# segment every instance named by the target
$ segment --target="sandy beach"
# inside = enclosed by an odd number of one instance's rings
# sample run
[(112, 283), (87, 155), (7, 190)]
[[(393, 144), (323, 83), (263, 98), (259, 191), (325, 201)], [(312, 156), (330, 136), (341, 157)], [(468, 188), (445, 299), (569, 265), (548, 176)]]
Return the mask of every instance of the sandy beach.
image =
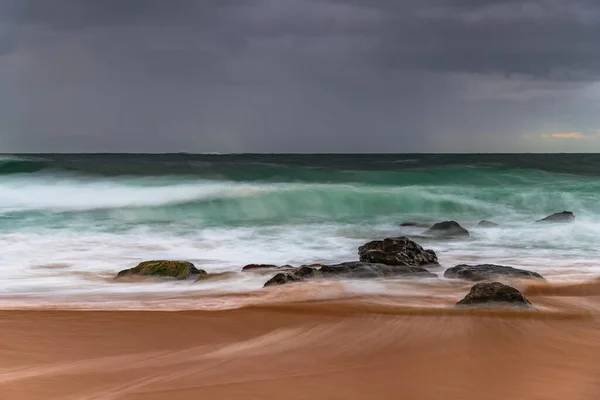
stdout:
[[(363, 298), (344, 301), (292, 303), (225, 311), (108, 311), (14, 310), (0, 312), (0, 392), (3, 399), (19, 400), (224, 399), (539, 399), (596, 399), (600, 394), (600, 321), (594, 311), (505, 311), (461, 310), (449, 308), (418, 308), (368, 305)], [(596, 304), (598, 298), (586, 295), (587, 304)], [(532, 293), (531, 298), (540, 303), (544, 299)]]

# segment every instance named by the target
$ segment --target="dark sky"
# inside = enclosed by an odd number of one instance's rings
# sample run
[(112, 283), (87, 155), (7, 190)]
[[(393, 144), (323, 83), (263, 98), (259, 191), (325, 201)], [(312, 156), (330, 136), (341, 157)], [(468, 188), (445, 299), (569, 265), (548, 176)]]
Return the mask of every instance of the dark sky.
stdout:
[(0, 0), (0, 152), (475, 152), (600, 151), (600, 0), (139, 0)]

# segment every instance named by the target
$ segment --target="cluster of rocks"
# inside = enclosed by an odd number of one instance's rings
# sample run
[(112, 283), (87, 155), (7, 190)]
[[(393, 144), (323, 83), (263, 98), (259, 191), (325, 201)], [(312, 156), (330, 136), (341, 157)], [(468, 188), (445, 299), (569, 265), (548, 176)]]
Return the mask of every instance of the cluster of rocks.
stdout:
[(428, 271), (425, 267), (439, 266), (437, 256), (433, 250), (423, 249), (420, 245), (406, 237), (396, 237), (370, 242), (358, 248), (359, 261), (346, 262), (332, 265), (324, 265), (320, 264), (306, 265), (279, 273), (265, 283), (265, 287), (320, 278), (339, 278), (362, 279), (390, 277), (396, 276), (426, 278), (438, 278), (435, 274)]
[[(338, 278), (351, 279), (367, 279), (391, 277), (422, 279), (438, 279), (438, 276), (427, 269), (439, 267), (438, 257), (433, 250), (426, 249), (407, 237), (402, 236), (369, 242), (358, 248), (359, 261), (345, 262), (331, 265), (319, 264), (304, 265), (296, 268), (290, 265), (280, 266), (268, 264), (250, 264), (242, 268), (243, 272), (276, 272), (265, 284), (265, 287), (318, 279)], [(517, 289), (494, 280), (501, 278), (526, 279), (545, 279), (539, 274), (531, 271), (505, 266), (484, 264), (482, 265), (460, 265), (447, 269), (444, 273), (445, 278), (477, 282), (464, 299), (458, 301), (457, 306), (497, 305), (508, 305), (522, 307), (534, 307)], [(140, 276), (145, 277), (168, 278), (179, 280), (206, 280), (221, 274), (209, 274), (188, 261), (155, 260), (142, 262), (135, 267), (119, 272), (115, 279)], [(446, 238), (469, 237), (469, 232), (453, 220), (432, 225), (422, 236), (437, 238)], [(574, 220), (574, 214), (565, 211), (547, 217), (537, 222), (570, 222)], [(488, 221), (481, 221), (477, 227), (486, 228), (497, 227), (495, 223)], [(418, 226), (417, 223), (408, 223), (404, 226)]]

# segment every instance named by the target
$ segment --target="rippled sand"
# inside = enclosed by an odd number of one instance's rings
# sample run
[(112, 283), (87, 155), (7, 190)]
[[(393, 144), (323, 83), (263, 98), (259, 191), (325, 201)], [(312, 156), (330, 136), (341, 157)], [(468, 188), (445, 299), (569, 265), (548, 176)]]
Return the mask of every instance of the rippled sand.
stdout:
[(282, 302), (222, 311), (104, 311), (16, 310), (0, 312), (0, 391), (2, 399), (87, 400), (122, 399), (432, 399), (558, 399), (600, 399), (600, 298), (591, 283), (567, 288), (536, 284), (524, 289), (541, 311), (459, 310), (449, 307), (427, 307), (399, 305), (390, 299), (368, 296), (326, 301)]

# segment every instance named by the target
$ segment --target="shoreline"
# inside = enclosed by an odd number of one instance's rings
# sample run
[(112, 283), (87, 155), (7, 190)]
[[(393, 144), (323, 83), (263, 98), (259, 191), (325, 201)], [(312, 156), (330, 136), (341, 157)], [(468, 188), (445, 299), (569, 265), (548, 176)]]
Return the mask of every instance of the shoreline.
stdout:
[[(256, 289), (243, 292), (231, 292), (191, 291), (186, 293), (174, 292), (145, 292), (84, 294), (54, 295), (26, 295), (0, 296), (0, 311), (23, 310), (113, 311), (222, 311), (260, 307), (276, 307), (289, 304), (304, 304), (313, 302), (363, 302), (378, 305), (412, 309), (426, 309), (447, 310), (453, 308), (456, 303), (465, 296), (476, 282), (472, 282), (458, 279), (422, 280), (383, 279), (365, 280), (347, 280), (325, 279)], [(570, 282), (522, 280), (509, 278), (500, 280), (518, 289), (544, 311), (567, 311), (575, 304), (561, 304), (568, 298), (583, 300), (600, 295), (600, 279), (595, 275), (590, 279)], [(366, 292), (361, 289), (365, 283), (376, 285)]]

